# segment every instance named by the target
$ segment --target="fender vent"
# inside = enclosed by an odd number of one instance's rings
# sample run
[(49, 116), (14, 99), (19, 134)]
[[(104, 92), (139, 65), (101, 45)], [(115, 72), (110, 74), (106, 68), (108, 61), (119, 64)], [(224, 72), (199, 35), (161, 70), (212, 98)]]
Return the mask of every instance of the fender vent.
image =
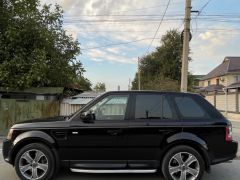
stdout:
[(53, 131), (53, 134), (55, 138), (60, 139), (66, 139), (66, 132), (62, 131)]

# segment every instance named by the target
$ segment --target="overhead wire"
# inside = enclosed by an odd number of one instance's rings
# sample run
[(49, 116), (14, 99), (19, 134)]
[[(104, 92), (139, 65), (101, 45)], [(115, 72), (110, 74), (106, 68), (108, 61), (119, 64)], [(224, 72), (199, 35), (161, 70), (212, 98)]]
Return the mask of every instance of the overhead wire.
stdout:
[(170, 0), (168, 0), (168, 2), (164, 12), (162, 16), (161, 20), (158, 25), (157, 29), (153, 37), (153, 38), (150, 43), (145, 54), (147, 54), (148, 53), (150, 48), (151, 48), (152, 44), (154, 41), (158, 32), (161, 25), (165, 16), (169, 6), (170, 2)]
[(111, 46), (117, 46), (127, 44), (133, 43), (146, 40), (153, 39), (151, 38), (141, 38), (143, 39), (139, 39), (131, 41), (124, 42), (118, 43), (108, 44), (101, 46), (92, 47), (80, 49), (82, 50), (86, 51), (84, 50), (98, 49)]

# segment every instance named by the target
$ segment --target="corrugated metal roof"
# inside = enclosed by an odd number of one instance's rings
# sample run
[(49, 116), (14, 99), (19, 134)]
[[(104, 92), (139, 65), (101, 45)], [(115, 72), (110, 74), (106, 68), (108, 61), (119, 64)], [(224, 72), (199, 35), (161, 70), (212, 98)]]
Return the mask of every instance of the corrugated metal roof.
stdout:
[(102, 94), (103, 93), (93, 92), (86, 92), (82, 93), (78, 95), (76, 95), (72, 97), (63, 99), (62, 102), (62, 103), (73, 104), (77, 104), (84, 105), (88, 103), (92, 100), (96, 98), (98, 96)]
[(21, 90), (17, 89), (13, 90), (14, 89), (8, 89), (1, 87), (0, 88), (0, 92), (17, 93), (23, 93), (38, 94), (62, 94), (64, 89), (63, 87), (34, 87)]
[(219, 77), (227, 74), (232, 73), (240, 72), (240, 57), (225, 57), (224, 61), (220, 65), (215, 68), (200, 80), (205, 80), (210, 79), (215, 77)]

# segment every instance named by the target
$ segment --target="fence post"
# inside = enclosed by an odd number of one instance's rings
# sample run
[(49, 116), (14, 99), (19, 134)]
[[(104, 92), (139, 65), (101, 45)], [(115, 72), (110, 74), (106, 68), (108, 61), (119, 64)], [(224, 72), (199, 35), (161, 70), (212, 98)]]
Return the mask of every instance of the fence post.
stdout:
[(214, 91), (214, 95), (213, 93), (214, 97), (214, 106), (216, 109), (216, 97), (217, 91)]
[(236, 94), (235, 99), (236, 97), (235, 101), (236, 99), (236, 113), (239, 113), (239, 89), (237, 88), (235, 92)]

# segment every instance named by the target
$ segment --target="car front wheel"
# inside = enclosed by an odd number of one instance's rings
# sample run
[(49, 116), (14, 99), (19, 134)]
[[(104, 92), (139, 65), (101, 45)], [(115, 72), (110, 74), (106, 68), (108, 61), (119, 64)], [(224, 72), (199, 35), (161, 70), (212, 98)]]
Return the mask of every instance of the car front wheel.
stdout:
[(163, 160), (162, 166), (162, 170), (164, 175), (166, 179), (171, 180), (199, 180), (202, 178), (204, 171), (204, 162), (200, 154), (194, 149), (188, 146), (176, 146), (168, 151)]
[(24, 180), (33, 180), (31, 179), (38, 180), (47, 180), (51, 179), (54, 174), (54, 170), (55, 166), (54, 161), (54, 157), (52, 153), (48, 147), (43, 144), (37, 143), (33, 143), (23, 147), (17, 154), (14, 165), (17, 173), (20, 178)]

